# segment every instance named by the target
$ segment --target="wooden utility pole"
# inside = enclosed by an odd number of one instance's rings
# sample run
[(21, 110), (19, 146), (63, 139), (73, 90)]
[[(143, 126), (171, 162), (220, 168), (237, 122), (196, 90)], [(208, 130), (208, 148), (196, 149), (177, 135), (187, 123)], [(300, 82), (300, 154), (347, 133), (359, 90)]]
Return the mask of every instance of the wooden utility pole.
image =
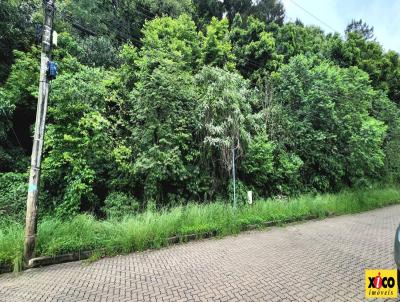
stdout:
[(236, 193), (236, 177), (235, 160), (235, 148), (233, 143), (232, 145), (232, 167), (233, 185), (233, 202), (234, 208), (235, 210), (237, 206)]
[(49, 80), (47, 75), (48, 63), (50, 61), (52, 45), (52, 40), (53, 22), (55, 10), (55, 5), (53, 0), (43, 0), (44, 10), (44, 24), (42, 36), (42, 44), (41, 59), (40, 74), (39, 91), (36, 118), (33, 145), (31, 159), (31, 163), (27, 201), (26, 222), (25, 231), (24, 254), (24, 262), (25, 266), (29, 266), (29, 260), (34, 257), (36, 236), (37, 224), (38, 189), (40, 177), (40, 170), (45, 128), (45, 120), (47, 111), (47, 107), (49, 88)]

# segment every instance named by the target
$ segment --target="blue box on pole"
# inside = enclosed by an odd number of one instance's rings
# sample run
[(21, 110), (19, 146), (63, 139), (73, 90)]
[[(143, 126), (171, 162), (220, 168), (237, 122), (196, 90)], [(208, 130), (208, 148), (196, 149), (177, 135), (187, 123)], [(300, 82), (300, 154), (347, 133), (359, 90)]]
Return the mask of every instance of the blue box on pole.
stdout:
[(56, 63), (52, 61), (48, 61), (47, 68), (47, 75), (49, 80), (53, 80), (56, 79), (58, 71), (57, 70), (57, 65)]

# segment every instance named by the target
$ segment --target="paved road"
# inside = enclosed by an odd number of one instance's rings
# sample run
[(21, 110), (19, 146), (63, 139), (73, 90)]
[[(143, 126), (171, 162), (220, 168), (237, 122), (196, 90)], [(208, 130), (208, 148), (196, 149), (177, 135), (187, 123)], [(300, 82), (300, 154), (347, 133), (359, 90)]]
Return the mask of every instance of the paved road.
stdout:
[(69, 263), (27, 271), (16, 277), (11, 274), (0, 276), (0, 302), (27, 301), (205, 301), (358, 301), (364, 298), (364, 268), (394, 268), (393, 253), (393, 241), (395, 229), (400, 221), (400, 206), (392, 206), (386, 208), (351, 216), (344, 216), (261, 231), (254, 231), (222, 239), (212, 239), (174, 246), (156, 251), (150, 251), (104, 259), (90, 265), (85, 265), (81, 262)]

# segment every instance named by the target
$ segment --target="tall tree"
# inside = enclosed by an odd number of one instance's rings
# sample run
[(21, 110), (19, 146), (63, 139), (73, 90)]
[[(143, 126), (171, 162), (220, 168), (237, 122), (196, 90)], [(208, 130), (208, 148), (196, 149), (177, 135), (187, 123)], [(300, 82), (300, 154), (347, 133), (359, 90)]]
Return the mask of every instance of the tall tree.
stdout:
[(271, 33), (267, 32), (266, 28), (266, 24), (258, 19), (251, 16), (244, 22), (239, 14), (237, 14), (233, 22), (230, 33), (233, 46), (233, 52), (236, 58), (237, 64), (237, 69), (247, 78), (249, 78), (256, 82), (264, 77), (271, 72), (277, 70), (284, 56), (279, 56), (276, 51), (275, 39)]
[(236, 159), (240, 161), (251, 136), (251, 132), (255, 130), (254, 117), (251, 111), (251, 104), (254, 100), (255, 96), (250, 89), (249, 82), (245, 80), (238, 74), (214, 67), (205, 66), (196, 76), (196, 84), (198, 85), (200, 97), (197, 109), (197, 121), (202, 143), (203, 155), (205, 158), (205, 170), (211, 172), (213, 184), (211, 194), (220, 192), (222, 188), (227, 188), (226, 181), (231, 172), (233, 159), (232, 152), (233, 147), (236, 151)]
[(229, 19), (231, 23), (236, 15), (236, 14), (240, 14), (243, 17), (247, 17), (251, 10), (253, 6), (253, 1), (251, 0), (224, 0), (223, 2), (226, 12), (228, 19)]
[(389, 98), (394, 102), (400, 105), (400, 54), (394, 51), (390, 51), (385, 54), (385, 66), (382, 71), (385, 81), (387, 85), (388, 93)]
[(221, 19), (223, 15), (224, 11), (223, 3), (221, 1), (217, 0), (194, 0), (194, 5), (196, 9), (195, 19), (197, 19), (196, 22), (200, 27), (204, 27), (205, 25), (211, 21), (212, 17), (217, 17), (215, 18)]
[(41, 4), (39, 0), (30, 0), (28, 1), (17, 0), (13, 1), (0, 1), (0, 50), (1, 48), (0, 57), (0, 83), (6, 80), (11, 65), (14, 59), (13, 50), (27, 51), (35, 41), (37, 33), (35, 30), (35, 20), (34, 16)]
[(234, 55), (232, 52), (232, 45), (230, 40), (229, 31), (229, 23), (227, 19), (218, 20), (217, 18), (213, 17), (210, 23), (207, 27), (204, 38), (201, 32), (202, 41), (202, 63), (223, 68), (225, 67), (231, 70), (234, 69)]
[(282, 26), (284, 21), (285, 15), (285, 10), (283, 5), (280, 0), (256, 0), (251, 11), (252, 15), (256, 16), (261, 20), (267, 23), (271, 23), (273, 22)]
[(349, 25), (347, 26), (345, 31), (346, 35), (349, 35), (349, 33), (357, 33), (361, 35), (365, 40), (370, 40), (374, 38), (374, 28), (373, 26), (371, 27), (361, 19), (357, 21), (353, 19)]
[(104, 199), (107, 189), (107, 176), (112, 167), (112, 156), (113, 140), (111, 136), (112, 125), (107, 118), (107, 97), (109, 92), (107, 88), (107, 79), (111, 74), (103, 70), (80, 66), (80, 70), (70, 73), (65, 73), (59, 76), (52, 84), (52, 100), (49, 110), (49, 123), (47, 128), (45, 150), (43, 165), (43, 176), (44, 188), (51, 194), (46, 202), (48, 208), (56, 208), (57, 214), (63, 217), (69, 217), (83, 210), (95, 212), (99, 207), (99, 201)]
[(28, 162), (27, 157), (32, 146), (31, 135), (31, 126), (35, 119), (36, 100), (37, 92), (38, 71), (40, 53), (38, 48), (33, 47), (31, 51), (26, 53), (19, 51), (14, 51), (15, 62), (12, 67), (8, 79), (0, 89), (0, 171), (13, 171), (21, 169)]
[(285, 11), (283, 5), (280, 0), (255, 0), (257, 1), (249, 0), (223, 0), (228, 19), (232, 22), (236, 15), (236, 14), (240, 14), (244, 19), (251, 15), (252, 15), (267, 23), (271, 23), (274, 22), (282, 26), (284, 19), (285, 15)]
[(303, 56), (297, 56), (281, 69), (275, 87), (277, 99), (284, 105), (284, 112), (289, 130), (286, 144), (300, 156), (304, 163), (302, 170), (302, 177), (308, 185), (319, 190), (339, 189), (344, 185), (352, 185), (370, 180), (378, 177), (382, 171), (385, 157), (383, 146), (387, 128), (384, 122), (377, 120), (371, 113), (373, 102), (380, 95), (370, 86), (368, 75), (357, 68), (343, 69), (328, 63), (317, 63), (318, 61), (307, 59)]
[(378, 89), (388, 89), (388, 79), (392, 88), (392, 93), (395, 92), (398, 81), (394, 80), (391, 76), (396, 73), (396, 71), (398, 64), (398, 57), (391, 52), (386, 55), (381, 45), (377, 41), (371, 40), (367, 40), (358, 32), (349, 32), (346, 39), (344, 41), (337, 35), (329, 38), (327, 42), (327, 56), (337, 64), (343, 67), (357, 66), (359, 68), (368, 73), (374, 87)]
[(309, 56), (315, 55), (321, 52), (325, 43), (325, 36), (323, 32), (320, 28), (313, 26), (305, 26), (301, 24), (291, 23), (287, 23), (282, 26), (276, 27), (273, 28), (274, 37), (276, 41), (277, 52), (284, 56), (284, 61), (287, 63), (289, 59), (297, 55), (303, 54)]
[(133, 171), (139, 181), (139, 187), (144, 193), (143, 197), (149, 202), (153, 201), (160, 205), (165, 205), (167, 200), (176, 200), (185, 196), (190, 192), (194, 196), (199, 193), (198, 180), (196, 176), (199, 172), (194, 163), (198, 153), (193, 146), (194, 121), (193, 108), (197, 108), (192, 70), (196, 68), (200, 53), (199, 41), (195, 25), (188, 16), (183, 15), (175, 20), (169, 17), (159, 18), (145, 24), (143, 32), (142, 47), (138, 54), (137, 65), (137, 82), (129, 100), (131, 113), (131, 139), (128, 140), (134, 160)]
[(84, 36), (93, 35), (93, 32), (98, 35), (106, 36), (111, 39), (114, 43), (119, 45), (129, 41), (137, 45), (140, 44), (141, 30), (146, 20), (150, 20), (165, 15), (173, 17), (177, 17), (183, 13), (192, 14), (194, 10), (191, 0), (118, 0), (114, 1), (92, 0), (79, 0), (78, 2), (64, 1), (59, 4), (60, 15), (66, 23), (74, 28), (77, 33)]

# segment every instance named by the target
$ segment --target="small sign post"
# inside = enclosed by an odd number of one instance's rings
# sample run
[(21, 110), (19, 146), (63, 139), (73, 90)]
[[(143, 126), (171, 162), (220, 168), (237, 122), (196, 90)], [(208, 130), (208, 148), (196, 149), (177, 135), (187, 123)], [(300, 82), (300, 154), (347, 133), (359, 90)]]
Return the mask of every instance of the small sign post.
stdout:
[(248, 204), (250, 204), (250, 206), (253, 202), (253, 196), (252, 191), (248, 191), (247, 194), (248, 199), (247, 197)]

